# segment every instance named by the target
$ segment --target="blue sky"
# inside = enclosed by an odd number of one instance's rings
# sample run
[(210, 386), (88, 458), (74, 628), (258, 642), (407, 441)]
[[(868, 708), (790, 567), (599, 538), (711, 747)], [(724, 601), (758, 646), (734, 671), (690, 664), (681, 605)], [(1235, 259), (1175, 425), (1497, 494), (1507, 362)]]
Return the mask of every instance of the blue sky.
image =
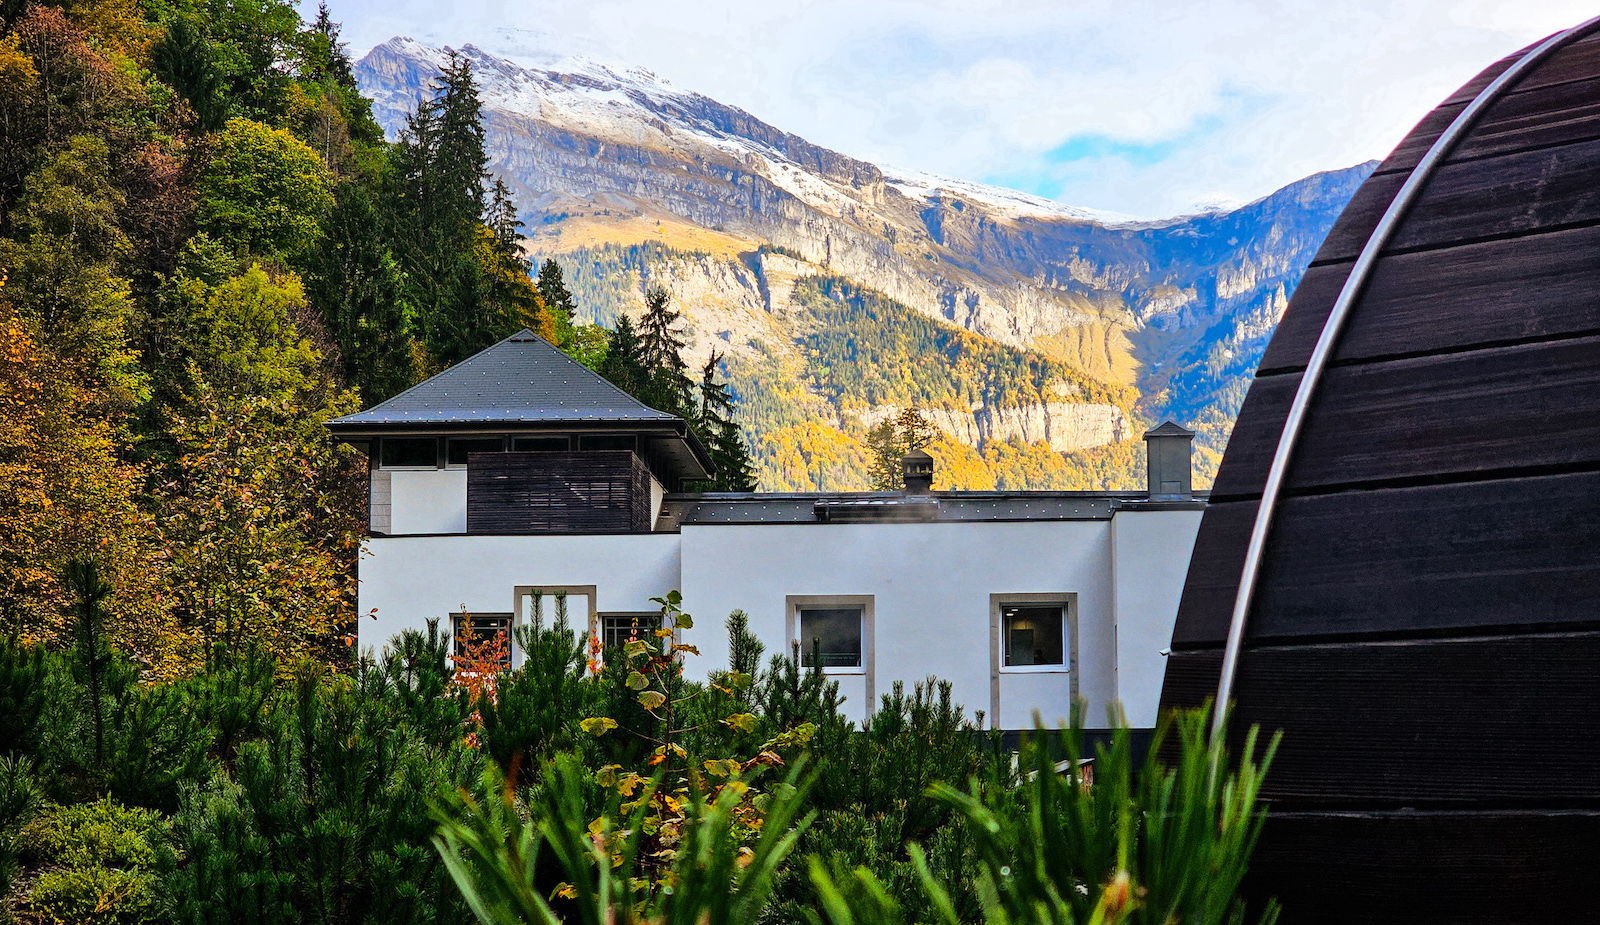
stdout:
[(1429, 108), (1495, 58), (1594, 14), (1592, 5), (1566, 0), (1329, 0), (1145, 2), (1130, 0), (795, 0), (779, 3), (720, 0), (482, 0), (444, 4), (419, 0), (329, 0), (356, 52), (396, 35), (456, 46), (468, 43), (533, 64), (580, 53), (610, 63), (648, 68), (678, 86), (707, 94), (817, 143), (876, 162), (1017, 188), (1077, 205), (1154, 218), (1257, 198), (1307, 174), (1382, 157)]

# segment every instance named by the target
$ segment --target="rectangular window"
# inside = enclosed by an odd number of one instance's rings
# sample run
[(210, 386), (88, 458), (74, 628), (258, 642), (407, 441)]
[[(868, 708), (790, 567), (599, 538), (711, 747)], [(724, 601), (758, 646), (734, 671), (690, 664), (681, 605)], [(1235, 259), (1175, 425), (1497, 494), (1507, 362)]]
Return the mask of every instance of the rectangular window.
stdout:
[(662, 626), (662, 618), (659, 612), (645, 613), (603, 614), (599, 617), (601, 644), (608, 649), (625, 645), (631, 639), (643, 640), (658, 648), (661, 640), (653, 634)]
[(797, 640), (800, 646), (802, 667), (845, 668), (858, 668), (862, 667), (863, 607), (849, 607), (825, 608), (800, 607), (798, 611), (798, 629)]
[(501, 452), (505, 446), (501, 437), (474, 437), (472, 438), (449, 438), (448, 443), (448, 464), (452, 466), (466, 466), (468, 461), (468, 455), (474, 453)]
[[(511, 642), (510, 637), (513, 615), (509, 613), (457, 613), (452, 614), (452, 644), (455, 657), (469, 662), (491, 661), (503, 671), (511, 668)], [(457, 662), (458, 670), (472, 671), (482, 669)]]
[(383, 468), (437, 468), (437, 440), (432, 437), (404, 437), (381, 439), (380, 464)]
[(513, 450), (517, 452), (565, 452), (570, 450), (571, 446), (570, 438), (566, 436), (544, 436), (540, 437), (517, 437), (512, 439)]
[(1066, 660), (1065, 644), (1066, 604), (1012, 604), (1001, 606), (1001, 628), (1003, 640), (1004, 663), (1005, 667), (1048, 666), (1063, 666)]
[(636, 450), (636, 438), (632, 435), (584, 435), (579, 438), (581, 451), (599, 451)]

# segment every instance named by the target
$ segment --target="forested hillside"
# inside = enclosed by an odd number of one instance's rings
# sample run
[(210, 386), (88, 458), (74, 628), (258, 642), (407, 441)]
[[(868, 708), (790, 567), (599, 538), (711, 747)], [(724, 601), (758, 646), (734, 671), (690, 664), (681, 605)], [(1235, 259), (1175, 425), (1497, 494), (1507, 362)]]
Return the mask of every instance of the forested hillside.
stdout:
[(67, 5), (7, 4), (0, 46), (0, 438), (0, 633), (32, 642), (65, 643), (68, 563), (94, 561), (114, 590), (113, 641), (163, 675), (195, 671), (216, 644), (262, 643), (282, 665), (302, 656), (338, 663), (354, 618), (354, 558), (364, 527), (364, 460), (329, 441), (324, 421), (384, 398), (522, 328), (532, 328), (652, 403), (688, 417), (721, 466), (720, 487), (750, 487), (750, 463), (717, 369), (691, 371), (682, 357), (677, 314), (662, 297), (641, 331), (611, 332), (573, 321), (575, 303), (553, 262), (533, 278), (507, 187), (487, 173), (481, 107), (470, 63), (454, 60), (439, 75), (396, 143), (383, 139), (326, 8), (309, 24), (287, 3), (139, 3), (107, 0)]

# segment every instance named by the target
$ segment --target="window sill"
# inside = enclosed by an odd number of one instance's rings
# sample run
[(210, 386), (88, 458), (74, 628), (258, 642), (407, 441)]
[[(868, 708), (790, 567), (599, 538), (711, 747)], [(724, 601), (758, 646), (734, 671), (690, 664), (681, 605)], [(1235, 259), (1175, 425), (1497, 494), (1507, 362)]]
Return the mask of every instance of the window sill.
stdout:
[(1070, 666), (1060, 665), (1038, 665), (1036, 666), (1003, 666), (999, 669), (1001, 674), (1071, 674)]
[[(864, 667), (823, 667), (821, 670), (824, 675), (832, 675), (859, 676), (867, 673)], [(808, 668), (803, 670), (811, 670)]]

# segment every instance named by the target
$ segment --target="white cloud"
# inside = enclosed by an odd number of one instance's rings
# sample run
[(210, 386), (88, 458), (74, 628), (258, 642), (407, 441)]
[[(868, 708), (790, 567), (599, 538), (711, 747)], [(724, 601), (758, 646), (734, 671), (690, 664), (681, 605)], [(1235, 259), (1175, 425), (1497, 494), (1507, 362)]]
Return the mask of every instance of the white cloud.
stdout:
[[(854, 156), (975, 180), (1002, 180), (1079, 205), (1150, 216), (1180, 213), (1205, 200), (1250, 200), (1308, 173), (1381, 157), (1439, 100), (1496, 58), (1592, 14), (1579, 0), (1370, 0), (1255, 2), (1248, 0), (796, 0), (785, 4), (726, 0), (545, 0), (527, 4), (490, 0), (444, 4), (405, 0), (331, 0), (348, 40), (360, 51), (397, 33), (534, 60), (578, 54), (651, 69), (675, 84), (744, 108), (776, 126)], [(1061, 150), (1083, 158), (1061, 164)]]

